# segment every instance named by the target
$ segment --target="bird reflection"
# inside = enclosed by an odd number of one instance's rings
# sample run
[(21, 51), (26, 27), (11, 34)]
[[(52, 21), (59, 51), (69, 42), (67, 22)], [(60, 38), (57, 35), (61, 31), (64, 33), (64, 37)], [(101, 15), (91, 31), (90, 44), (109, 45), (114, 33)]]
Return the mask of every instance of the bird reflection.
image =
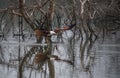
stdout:
[(65, 62), (71, 65), (73, 65), (73, 64), (70, 60), (62, 59), (56, 55), (49, 55), (41, 53), (37, 53), (35, 56), (35, 64), (43, 63), (44, 62), (48, 60), (52, 60)]

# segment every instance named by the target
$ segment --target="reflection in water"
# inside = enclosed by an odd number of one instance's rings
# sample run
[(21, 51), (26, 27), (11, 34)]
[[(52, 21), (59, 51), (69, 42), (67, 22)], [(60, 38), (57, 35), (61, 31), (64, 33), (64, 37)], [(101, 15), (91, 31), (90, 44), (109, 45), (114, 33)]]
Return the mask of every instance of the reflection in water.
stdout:
[[(64, 59), (72, 61), (75, 64), (73, 65), (68, 64), (70, 63), (63, 62), (64, 60), (62, 62), (56, 61), (51, 61), (45, 62), (45, 64), (41, 64), (42, 67), (40, 69), (40, 65), (32, 64), (32, 62), (35, 56), (40, 48), (43, 47), (44, 47), (43, 51), (45, 51), (45, 46), (47, 46), (45, 43), (43, 46), (40, 45), (42, 44), (34, 44), (28, 43), (26, 44), (20, 43), (21, 47), (21, 57), (22, 59), (25, 53), (26, 55), (30, 48), (36, 45), (37, 46), (41, 46), (41, 47), (35, 49), (34, 50), (36, 51), (32, 52), (31, 50), (31, 54), (29, 53), (27, 54), (30, 54), (31, 58), (27, 58), (27, 62), (26, 60), (25, 63), (24, 68), (25, 68), (23, 73), (24, 77), (29, 78), (31, 75), (31, 78), (48, 78), (50, 77), (49, 74), (52, 70), (52, 65), (54, 65), (54, 69), (55, 78), (92, 78), (119, 78), (120, 76), (120, 55), (119, 51), (120, 51), (119, 47), (119, 43), (115, 44), (109, 40), (108, 39), (102, 44), (98, 41), (95, 45), (93, 52), (93, 54), (91, 54), (85, 63), (85, 66), (86, 68), (83, 72), (82, 69), (80, 66), (80, 62), (79, 47), (79, 41), (74, 42), (72, 39), (71, 34), (69, 38), (69, 36), (65, 39), (63, 39), (64, 43), (60, 43), (60, 44), (57, 43), (53, 44), (52, 56), (53, 55), (58, 55), (56, 56), (61, 58), (59, 59)], [(9, 70), (4, 70), (3, 71), (2, 66), (0, 66), (1, 72), (5, 72), (5, 74), (2, 73), (2, 75), (4, 75), (3, 78), (9, 78), (8, 76), (4, 77), (9, 71), (15, 71), (17, 72), (17, 67), (18, 61), (19, 59), (17, 58), (18, 46), (19, 46), (17, 43), (11, 44), (12, 42), (8, 45), (8, 43), (2, 44), (1, 45), (1, 50), (2, 55), (4, 55), (0, 60), (1, 64), (3, 64), (6, 69), (9, 65)], [(16, 76), (11, 78), (15, 78), (17, 77), (17, 73), (13, 73), (12, 72), (8, 74), (14, 75), (15, 74)], [(50, 68), (51, 68), (49, 72), (48, 62), (51, 66)], [(94, 51), (96, 51), (96, 56), (94, 55)], [(4, 61), (1, 59), (5, 58)], [(95, 64), (94, 62), (93, 60), (95, 60)], [(50, 55), (49, 57), (51, 57)], [(1, 73), (0, 74), (1, 75)]]
[(107, 77), (110, 78), (119, 78), (120, 76), (120, 53), (118, 54), (114, 54), (111, 56), (109, 56), (109, 61), (110, 61), (108, 65), (108, 67), (106, 67), (107, 73)]
[(110, 53), (104, 54), (105, 53), (97, 55), (97, 57), (96, 64), (94, 68), (95, 68), (94, 73), (94, 77), (97, 78), (119, 78), (120, 76), (120, 67), (119, 69), (120, 65), (120, 53), (116, 54), (117, 53), (113, 54), (115, 53), (111, 54), (108, 54)]
[[(109, 40), (106, 40), (103, 44), (99, 45), (97, 52), (96, 50), (97, 55), (96, 60), (96, 64), (94, 68), (95, 68), (94, 73), (94, 78), (119, 78), (120, 76), (120, 46), (118, 45), (119, 43), (116, 44), (115, 42), (117, 41), (113, 42), (110, 38)], [(115, 40), (117, 40), (116, 38)]]

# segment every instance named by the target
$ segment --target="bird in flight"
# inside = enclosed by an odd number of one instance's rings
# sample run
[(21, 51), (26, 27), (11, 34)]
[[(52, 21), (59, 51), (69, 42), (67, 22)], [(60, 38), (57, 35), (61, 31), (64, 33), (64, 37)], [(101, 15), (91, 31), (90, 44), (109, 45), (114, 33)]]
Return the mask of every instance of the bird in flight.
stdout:
[(55, 30), (49, 31), (42, 29), (37, 29), (35, 30), (36, 36), (47, 36), (56, 35), (58, 32), (63, 31), (69, 30), (73, 28), (76, 24), (71, 24), (73, 25), (67, 25), (62, 27), (64, 28), (56, 28)]

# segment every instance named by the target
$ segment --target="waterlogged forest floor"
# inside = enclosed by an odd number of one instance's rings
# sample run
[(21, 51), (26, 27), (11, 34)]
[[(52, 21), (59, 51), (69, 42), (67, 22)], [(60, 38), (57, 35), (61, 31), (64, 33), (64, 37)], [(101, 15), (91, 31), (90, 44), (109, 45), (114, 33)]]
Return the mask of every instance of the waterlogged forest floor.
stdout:
[[(117, 35), (113, 35), (110, 37), (106, 37), (104, 40), (104, 42), (102, 42), (102, 39), (99, 39), (95, 44), (96, 47), (94, 47), (96, 52), (95, 59), (94, 67), (93, 67), (92, 71), (91, 71), (94, 78), (119, 78), (120, 76), (120, 68), (119, 70), (120, 64), (120, 45), (119, 34)], [(16, 62), (12, 62), (12, 60), (10, 64), (10, 59), (15, 58), (18, 56), (17, 52), (19, 51), (15, 48), (18, 48), (19, 45), (21, 45), (21, 48), (24, 49), (24, 50), (20, 50), (23, 51), (25, 50), (25, 46), (27, 48), (26, 46), (32, 46), (36, 45), (38, 46), (42, 44), (36, 44), (33, 38), (33, 42), (31, 39), (31, 42), (22, 42), (18, 44), (17, 41), (13, 41), (13, 40), (7, 42), (3, 41), (1, 43), (1, 48), (5, 50), (3, 50), (4, 52), (3, 56), (4, 58), (4, 62), (1, 62), (0, 67), (0, 78), (17, 78), (18, 67), (18, 63)], [(76, 52), (75, 64), (76, 64), (74, 69), (73, 71), (73, 66), (70, 65), (66, 63), (62, 62), (54, 61), (55, 69), (55, 78), (88, 78), (90, 77), (88, 73), (87, 72), (83, 72), (79, 71), (81, 70), (79, 66), (80, 65), (79, 61), (77, 61), (79, 58), (79, 54), (78, 56)], [(54, 43), (54, 46), (58, 45), (57, 46), (58, 50), (54, 51), (54, 54), (57, 55), (63, 59), (69, 59), (68, 52), (68, 50), (66, 49), (69, 44), (69, 42), (65, 40), (64, 39), (62, 43), (57, 43), (59, 44)], [(32, 72), (31, 77), (32, 78), (36, 77), (37, 78), (43, 78), (44, 76), (45, 75), (40, 75), (38, 70), (34, 70), (34, 72)], [(24, 74), (25, 78), (29, 78), (30, 74), (30, 70), (29, 67), (25, 69)], [(77, 53), (77, 49), (76, 47), (76, 51)], [(76, 46), (78, 46), (77, 43)], [(12, 57), (9, 56), (13, 55), (12, 56)], [(47, 76), (46, 76), (47, 78), (49, 77)], [(70, 38), (69, 36), (68, 38)], [(44, 45), (46, 45), (45, 43)]]

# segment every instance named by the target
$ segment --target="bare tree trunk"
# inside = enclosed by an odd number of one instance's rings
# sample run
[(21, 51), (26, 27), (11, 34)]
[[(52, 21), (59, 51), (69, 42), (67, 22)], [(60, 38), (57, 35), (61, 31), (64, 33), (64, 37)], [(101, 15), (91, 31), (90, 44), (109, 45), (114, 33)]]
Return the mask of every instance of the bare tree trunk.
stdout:
[(30, 26), (34, 31), (36, 28), (37, 28), (35, 24), (31, 19), (30, 16), (26, 11), (24, 5), (24, 0), (19, 0), (19, 5), (20, 11), (22, 15), (25, 20)]

